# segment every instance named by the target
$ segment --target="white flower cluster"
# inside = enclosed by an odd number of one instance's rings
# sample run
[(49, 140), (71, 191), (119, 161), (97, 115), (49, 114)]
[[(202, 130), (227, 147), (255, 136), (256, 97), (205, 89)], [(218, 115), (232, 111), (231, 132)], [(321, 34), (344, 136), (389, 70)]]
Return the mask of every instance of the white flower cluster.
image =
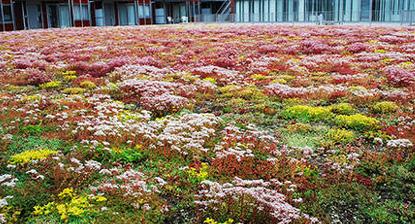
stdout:
[(209, 150), (203, 146), (207, 141), (215, 135), (216, 128), (220, 122), (220, 118), (217, 117), (213, 114), (199, 114), (194, 113), (190, 114), (186, 114), (176, 118), (169, 116), (159, 122), (163, 123), (161, 133), (157, 135), (158, 147), (163, 147), (168, 146), (182, 154), (186, 155), (191, 152), (198, 154), (203, 152), (207, 152)]
[(144, 109), (152, 111), (163, 112), (176, 111), (182, 108), (190, 102), (187, 98), (191, 97), (197, 89), (195, 85), (185, 85), (180, 83), (159, 81), (145, 80), (133, 79), (129, 79), (124, 81), (119, 84), (120, 88), (123, 92), (128, 101), (139, 103)]
[[(250, 205), (253, 206), (260, 211), (265, 211), (274, 219), (274, 223), (290, 223), (301, 218), (307, 219), (314, 223), (318, 222), (318, 220), (302, 213), (299, 209), (294, 207), (286, 202), (286, 196), (273, 189), (275, 189), (284, 184), (274, 179), (269, 181), (259, 180), (245, 180), (235, 177), (234, 182), (222, 184), (207, 180), (202, 182), (202, 188), (196, 196), (195, 204), (201, 208), (199, 209), (205, 209), (208, 207), (214, 207), (226, 202), (228, 198), (238, 199), (246, 196), (251, 197), (255, 203)], [(247, 203), (243, 206), (249, 206)]]
[(321, 85), (317, 87), (312, 86), (304, 87), (290, 87), (292, 86), (276, 83), (269, 85), (265, 87), (265, 91), (270, 95), (282, 97), (300, 97), (309, 95), (314, 94), (318, 95), (319, 94), (331, 94), (335, 92), (343, 91), (347, 91), (347, 87), (340, 85), (330, 85), (332, 84), (325, 85)]
[(164, 112), (168, 111), (173, 112), (177, 111), (183, 108), (188, 104), (189, 104), (189, 100), (186, 98), (181, 96), (173, 95), (172, 95), (168, 93), (163, 93), (165, 94), (154, 96), (146, 97), (142, 97), (140, 101), (142, 107), (146, 110), (157, 112)]
[(330, 77), (339, 82), (346, 82), (358, 80), (368, 79), (369, 75), (364, 73), (356, 74), (340, 74), (334, 73), (336, 74), (332, 74)]
[(130, 79), (134, 79), (136, 76), (144, 74), (145, 75), (154, 78), (161, 78), (166, 74), (170, 73), (171, 69), (167, 68), (163, 68), (161, 69), (153, 66), (145, 65), (125, 65), (115, 69), (110, 76), (119, 76), (120, 80), (123, 81)]
[[(109, 137), (115, 137), (119, 138), (125, 135), (131, 136), (135, 134), (130, 131), (139, 129), (145, 132), (146, 123), (151, 117), (148, 111), (132, 112), (125, 114), (122, 109), (123, 105), (113, 101), (101, 100), (97, 100), (94, 98), (88, 98), (89, 103), (93, 104), (94, 114), (84, 114), (81, 120), (77, 119), (76, 126), (71, 132), (76, 135), (81, 135), (83, 132), (82, 138), (93, 139), (105, 139)], [(75, 124), (72, 122), (64, 126), (70, 127)]]
[(238, 84), (238, 83), (242, 84), (244, 80), (244, 76), (237, 71), (231, 70), (224, 68), (212, 65), (208, 65), (208, 66), (197, 67), (192, 70), (193, 73), (200, 76), (202, 78), (211, 77), (215, 79), (217, 83), (226, 85), (231, 84)]
[(133, 170), (126, 170), (126, 171), (103, 183), (98, 186), (97, 190), (104, 193), (113, 194), (122, 193), (126, 197), (138, 197), (142, 196), (147, 193), (158, 192), (156, 185), (151, 186), (146, 182), (146, 178), (143, 173)]
[(16, 186), (16, 181), (17, 183), (18, 179), (13, 177), (12, 175), (8, 174), (2, 174), (4, 175), (0, 175), (0, 186), (11, 187), (12, 187), (12, 188)]
[(409, 148), (413, 147), (413, 143), (408, 139), (394, 139), (396, 140), (391, 140), (387, 141), (387, 147), (392, 148)]
[(229, 156), (235, 156), (239, 162), (243, 157), (254, 157), (253, 150), (260, 148), (260, 150), (266, 151), (272, 155), (278, 154), (276, 147), (278, 140), (272, 135), (266, 131), (258, 130), (258, 128), (252, 125), (249, 125), (247, 130), (242, 130), (235, 126), (231, 125), (224, 128), (222, 132), (224, 136), (220, 144), (215, 146), (216, 158), (223, 158)]
[(136, 98), (145, 97), (145, 96), (150, 97), (160, 95), (167, 93), (173, 94), (176, 90), (185, 89), (185, 86), (179, 83), (172, 82), (158, 81), (147, 80), (133, 79), (129, 79), (124, 81), (119, 84), (120, 89), (128, 96), (135, 96)]

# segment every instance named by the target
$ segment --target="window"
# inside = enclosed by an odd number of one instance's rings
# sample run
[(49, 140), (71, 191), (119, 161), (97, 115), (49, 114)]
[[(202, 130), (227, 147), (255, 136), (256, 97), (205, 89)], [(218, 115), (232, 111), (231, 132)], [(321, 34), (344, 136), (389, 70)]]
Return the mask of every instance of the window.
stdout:
[[(78, 5), (74, 5), (74, 19), (76, 20), (89, 20), (89, 18), (88, 5), (86, 4), (79, 5), (78, 3)], [(82, 19), (81, 18), (82, 16)]]
[[(1, 14), (1, 8), (0, 11), (0, 22), (3, 22), (3, 18), (5, 23), (13, 22), (12, 21), (12, 12), (11, 5), (3, 4), (3, 14)], [(3, 17), (2, 19), (2, 15), (4, 15), (4, 19)]]
[(146, 4), (144, 5), (139, 5), (138, 9), (139, 11), (138, 10), (139, 17), (140, 19), (145, 18), (150, 18), (150, 5)]

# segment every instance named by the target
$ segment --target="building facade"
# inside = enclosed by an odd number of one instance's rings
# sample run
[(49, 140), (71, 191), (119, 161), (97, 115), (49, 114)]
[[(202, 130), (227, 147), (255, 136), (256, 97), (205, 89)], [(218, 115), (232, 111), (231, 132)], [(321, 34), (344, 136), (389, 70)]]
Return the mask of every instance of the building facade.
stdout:
[(0, 31), (5, 30), (7, 31), (14, 30), (49, 28), (82, 27), (93, 26), (108, 26), (127, 25), (152, 24), (151, 0), (124, 0), (120, 1), (114, 0), (46, 0), (0, 0)]
[[(235, 22), (315, 22), (321, 20), (325, 22), (400, 22), (404, 11), (415, 10), (415, 0), (236, 0), (235, 9)], [(415, 13), (413, 18), (415, 21)]]
[(219, 22), (223, 21), (238, 22), (314, 22), (318, 21), (331, 22), (397, 22), (402, 21), (402, 15), (409, 16), (415, 21), (415, 0), (0, 0), (0, 31), (46, 28), (56, 28), (73, 27), (159, 24), (186, 22)]

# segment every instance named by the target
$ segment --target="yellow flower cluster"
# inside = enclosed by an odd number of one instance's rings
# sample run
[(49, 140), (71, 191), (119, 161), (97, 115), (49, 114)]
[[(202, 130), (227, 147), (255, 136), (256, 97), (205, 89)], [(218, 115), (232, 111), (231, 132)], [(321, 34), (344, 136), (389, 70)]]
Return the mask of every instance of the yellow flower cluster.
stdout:
[(210, 218), (206, 218), (203, 223), (208, 224), (231, 224), (235, 221), (231, 218), (230, 217), (227, 221), (223, 222), (219, 222), (214, 220), (215, 219)]
[(45, 89), (52, 89), (60, 87), (63, 84), (59, 81), (51, 81), (40, 85), (40, 88)]
[(208, 174), (209, 166), (208, 167), (207, 163), (202, 163), (200, 168), (198, 172), (195, 168), (190, 168), (187, 172), (190, 177), (197, 182), (199, 182), (207, 179), (208, 178)]
[(85, 92), (85, 89), (78, 87), (72, 87), (70, 88), (65, 88), (62, 92), (66, 94), (70, 94), (73, 95), (77, 94), (81, 94)]
[(330, 119), (333, 115), (329, 108), (321, 107), (317, 107), (302, 105), (295, 105), (297, 106), (293, 106), (289, 107), (283, 111), (283, 117), (287, 119), (296, 119), (298, 120), (307, 122), (312, 121), (321, 121), (325, 120)]
[(68, 82), (76, 79), (77, 78), (77, 74), (76, 71), (66, 71), (62, 73), (62, 75), (64, 79), (64, 80)]
[(355, 135), (353, 131), (351, 131), (343, 129), (330, 129), (327, 133), (325, 137), (326, 137), (326, 140), (333, 144), (339, 144), (337, 143), (343, 144), (347, 144), (351, 142), (355, 139)]
[(367, 130), (376, 129), (378, 128), (379, 121), (375, 118), (370, 117), (360, 114), (356, 114), (352, 115), (342, 115), (336, 116), (335, 120), (337, 125), (361, 131), (363, 130)]
[(89, 89), (93, 89), (96, 88), (96, 84), (94, 82), (90, 81), (86, 80), (88, 81), (84, 81), (80, 83), (80, 86), (83, 88)]
[(382, 114), (394, 113), (395, 112), (399, 109), (399, 107), (396, 103), (389, 101), (381, 101), (383, 102), (378, 102), (374, 104), (372, 108), (375, 113)]
[(55, 150), (45, 149), (42, 149), (38, 150), (32, 150), (24, 151), (24, 152), (13, 155), (10, 159), (13, 164), (24, 164), (28, 163), (33, 160), (39, 160), (44, 159), (51, 155), (53, 155), (58, 153), (59, 152)]
[[(66, 223), (70, 217), (80, 217), (89, 212), (92, 211), (92, 205), (88, 197), (84, 196), (79, 196), (75, 194), (73, 188), (65, 188), (62, 192), (57, 195), (62, 202), (63, 203), (51, 202), (43, 206), (35, 206), (33, 214), (36, 215), (47, 215), (56, 212), (60, 215), (60, 219)], [(103, 202), (107, 200), (104, 196), (95, 196), (90, 198), (96, 202)]]

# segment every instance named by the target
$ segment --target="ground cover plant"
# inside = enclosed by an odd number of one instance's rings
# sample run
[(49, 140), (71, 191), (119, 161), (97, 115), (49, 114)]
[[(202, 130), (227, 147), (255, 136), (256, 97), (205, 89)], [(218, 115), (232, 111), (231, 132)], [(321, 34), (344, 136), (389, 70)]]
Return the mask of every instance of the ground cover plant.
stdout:
[(238, 25), (190, 25), (178, 26), (83, 28), (0, 32), (0, 223), (297, 223), (413, 223), (415, 219), (415, 38), (415, 29), (401, 27)]

